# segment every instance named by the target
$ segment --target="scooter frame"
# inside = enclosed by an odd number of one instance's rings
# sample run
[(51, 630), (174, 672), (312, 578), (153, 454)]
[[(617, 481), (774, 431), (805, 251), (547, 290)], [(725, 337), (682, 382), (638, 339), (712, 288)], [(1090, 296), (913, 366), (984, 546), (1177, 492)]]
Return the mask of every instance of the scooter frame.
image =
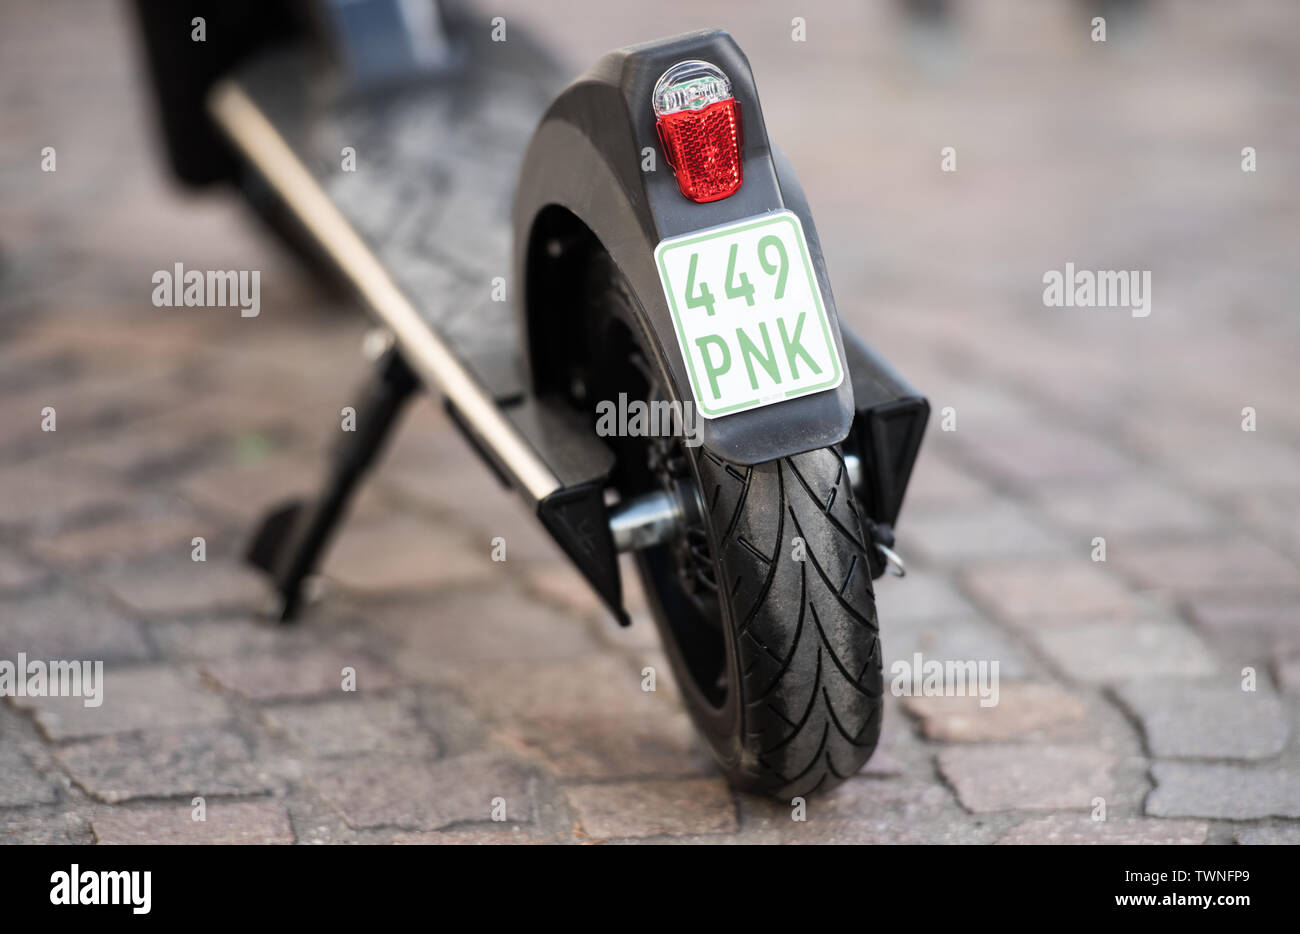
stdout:
[[(863, 342), (840, 326), (814, 222), (790, 164), (770, 145), (748, 61), (727, 33), (709, 30), (610, 52), (559, 96), (546, 112), (527, 152), (515, 202), (514, 291), (525, 353), (524, 372), (501, 373), (500, 364), (464, 359), (432, 328), (322, 186), (274, 111), (293, 107), (258, 90), (285, 84), (254, 69), (237, 69), (214, 85), (207, 101), (213, 122), (338, 268), (393, 338), (358, 417), (369, 429), (345, 436), (321, 495), (273, 510), (255, 537), (248, 558), (271, 574), (280, 598), (276, 613), (283, 620), (296, 615), (305, 578), (315, 569), (350, 496), (396, 423), (402, 405), (422, 383), (441, 394), (454, 421), (505, 484), (517, 491), (620, 622), (626, 623), (612, 523), (629, 520), (605, 502), (615, 457), (593, 433), (590, 418), (561, 401), (565, 349), (579, 342), (556, 340), (572, 327), (572, 264), (582, 260), (580, 249), (552, 253), (550, 242), (607, 250), (633, 287), (644, 313), (643, 329), (663, 354), (677, 398), (689, 398), (684, 366), (652, 259), (655, 245), (667, 237), (785, 208), (800, 216), (835, 338), (850, 377), (835, 389), (703, 423), (703, 444), (719, 456), (746, 465), (842, 443), (878, 554), (873, 554), (872, 574), (883, 574), (893, 541), (892, 531), (928, 416), (928, 403)], [(645, 151), (660, 155), (649, 101), (653, 83), (671, 64), (688, 58), (712, 61), (729, 74), (745, 120), (744, 185), (725, 200), (699, 205), (683, 199), (666, 165), (653, 172), (641, 170)]]

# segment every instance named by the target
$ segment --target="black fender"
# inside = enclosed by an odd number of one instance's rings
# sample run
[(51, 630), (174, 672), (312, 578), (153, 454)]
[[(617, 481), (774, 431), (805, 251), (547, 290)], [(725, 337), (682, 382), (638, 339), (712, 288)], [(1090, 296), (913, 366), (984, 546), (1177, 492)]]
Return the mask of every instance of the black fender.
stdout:
[[(644, 312), (643, 328), (665, 358), (676, 399), (692, 399), (685, 366), (654, 262), (654, 249), (667, 238), (782, 209), (792, 210), (801, 220), (841, 361), (847, 365), (839, 321), (815, 226), (792, 169), (770, 144), (748, 60), (728, 33), (713, 29), (611, 51), (558, 96), (542, 118), (525, 155), (513, 213), (513, 268), (519, 318), (524, 336), (527, 377), (536, 395), (565, 391), (568, 358), (582, 342), (574, 339), (574, 270), (551, 255), (546, 246), (558, 231), (600, 243), (629, 281)], [(698, 204), (683, 197), (660, 148), (651, 101), (653, 84), (673, 63), (696, 58), (716, 64), (728, 75), (741, 108), (744, 132), (743, 183), (737, 192), (717, 202)], [(849, 432), (855, 415), (852, 382), (845, 378), (837, 388), (713, 419), (700, 419), (703, 445), (718, 456), (738, 464), (755, 464), (840, 443)], [(642, 171), (646, 152), (654, 152), (656, 171)]]

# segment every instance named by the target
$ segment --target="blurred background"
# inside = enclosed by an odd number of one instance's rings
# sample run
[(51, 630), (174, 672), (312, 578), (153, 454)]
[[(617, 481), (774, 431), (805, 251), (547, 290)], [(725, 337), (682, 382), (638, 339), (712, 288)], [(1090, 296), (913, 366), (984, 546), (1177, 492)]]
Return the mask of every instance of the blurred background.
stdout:
[[(309, 487), (340, 407), (362, 375), (363, 316), (282, 246), (227, 186), (197, 192), (178, 185), (167, 168), (132, 9), (126, 4), (7, 0), (0, 20), (0, 657), (95, 657), (121, 673), (120, 706), (93, 719), (30, 700), (0, 704), (0, 832), (17, 841), (186, 839), (189, 795), (215, 793), (230, 817), (200, 831), (231, 841), (684, 839), (1039, 842), (1091, 833), (1083, 805), (1104, 785), (1117, 841), (1298, 839), (1300, 754), (1295, 734), (1300, 688), (1300, 320), (1293, 308), (1300, 277), (1300, 8), (1289, 2), (864, 2), (481, 2), (467, 6), (489, 31), (493, 16), (539, 41), (575, 77), (608, 49), (706, 26), (726, 27), (750, 57), (770, 135), (797, 168), (817, 222), (841, 316), (928, 395), (935, 412), (897, 532), (910, 577), (878, 585), (886, 663), (913, 653), (1002, 660), (1004, 712), (975, 726), (961, 704), (892, 700), (884, 746), (865, 773), (830, 798), (823, 822), (785, 829), (783, 809), (732, 795), (710, 769), (668, 687), (648, 699), (635, 688), (639, 669), (660, 657), (647, 619), (618, 632), (550, 544), (482, 470), (432, 402), (422, 400), (329, 558), (327, 597), (303, 626), (280, 631), (259, 621), (260, 582), (238, 564), (239, 550), (265, 506)], [(179, 262), (189, 268), (262, 270), (261, 316), (153, 307), (151, 274)], [(1043, 306), (1043, 274), (1077, 268), (1151, 271), (1151, 313)], [(478, 826), (454, 790), (491, 779), (528, 800), (511, 829)], [(374, 674), (358, 704), (330, 699), (332, 671), (358, 657)], [(487, 559), (496, 534), (511, 542), (505, 567)], [(1261, 691), (1243, 702), (1242, 667), (1256, 671)], [(209, 543), (201, 571), (189, 558), (194, 535)], [(40, 430), (44, 407), (57, 410), (57, 433)], [(43, 148), (55, 147), (57, 171), (42, 172)], [(1107, 561), (1091, 560), (1096, 536), (1106, 538)]]

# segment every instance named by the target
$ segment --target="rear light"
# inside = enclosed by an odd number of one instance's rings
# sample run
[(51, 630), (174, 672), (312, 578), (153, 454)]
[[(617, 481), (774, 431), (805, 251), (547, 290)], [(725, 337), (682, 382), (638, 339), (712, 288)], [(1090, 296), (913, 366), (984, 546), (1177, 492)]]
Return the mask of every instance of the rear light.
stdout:
[(653, 105), (657, 119), (657, 130), (668, 162), (685, 197), (700, 203), (720, 200), (734, 193), (742, 183), (741, 149), (743, 137), (740, 107), (732, 95), (731, 82), (721, 70), (707, 62), (692, 60), (675, 64), (660, 77), (653, 90)]

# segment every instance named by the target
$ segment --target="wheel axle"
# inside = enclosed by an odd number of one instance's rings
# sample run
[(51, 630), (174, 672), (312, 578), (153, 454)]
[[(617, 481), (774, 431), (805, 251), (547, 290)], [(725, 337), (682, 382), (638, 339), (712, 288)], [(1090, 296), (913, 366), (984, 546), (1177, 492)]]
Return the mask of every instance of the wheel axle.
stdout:
[[(641, 550), (665, 544), (678, 535), (683, 521), (682, 509), (677, 496), (663, 490), (641, 495), (620, 503), (611, 510), (610, 529), (616, 549), (621, 553)], [(858, 457), (845, 454), (844, 461), (851, 485), (856, 491), (861, 481), (861, 463)]]

